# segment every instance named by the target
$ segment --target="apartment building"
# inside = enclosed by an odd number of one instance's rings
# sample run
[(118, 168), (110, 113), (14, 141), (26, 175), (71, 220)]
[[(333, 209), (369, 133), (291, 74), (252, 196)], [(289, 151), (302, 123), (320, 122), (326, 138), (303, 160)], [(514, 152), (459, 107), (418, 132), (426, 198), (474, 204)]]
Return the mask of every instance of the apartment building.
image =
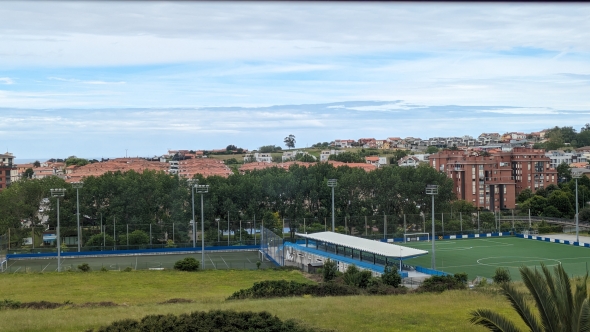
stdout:
[(0, 154), (0, 191), (4, 190), (8, 186), (10, 185), (11, 181), (11, 174), (17, 167), (13, 164), (14, 156), (8, 152), (4, 154)]
[(587, 161), (585, 155), (580, 152), (565, 152), (561, 150), (552, 150), (545, 153), (545, 154), (551, 161), (551, 168), (555, 168), (563, 163), (569, 164), (582, 162), (582, 163)]
[(515, 208), (516, 197), (522, 190), (529, 188), (534, 192), (539, 188), (546, 187), (551, 184), (557, 184), (557, 171), (551, 167), (550, 160), (542, 149), (515, 148), (510, 151), (497, 151), (486, 157), (477, 154), (460, 151), (454, 151), (446, 150), (429, 156), (429, 161), (431, 166), (447, 175), (454, 183), (453, 189), (458, 198), (472, 203), (476, 207), (492, 211)]

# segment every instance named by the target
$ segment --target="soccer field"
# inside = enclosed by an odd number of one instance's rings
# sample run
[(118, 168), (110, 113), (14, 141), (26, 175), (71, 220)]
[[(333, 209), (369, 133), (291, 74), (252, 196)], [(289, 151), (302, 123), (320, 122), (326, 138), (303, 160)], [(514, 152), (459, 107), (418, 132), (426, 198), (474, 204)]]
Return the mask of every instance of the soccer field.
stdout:
[[(512, 237), (498, 237), (496, 238), (464, 239), (454, 240), (435, 240), (436, 269), (449, 273), (465, 272), (469, 275), (469, 279), (473, 279), (477, 276), (490, 278), (494, 275), (496, 268), (503, 267), (508, 269), (513, 280), (520, 280), (519, 266), (540, 267), (541, 262), (550, 267), (561, 263), (568, 274), (574, 276), (585, 274), (590, 260), (590, 248)], [(431, 268), (431, 254), (403, 261), (407, 264)], [(431, 251), (432, 242), (413, 242), (399, 245)]]
[[(89, 257), (62, 258), (62, 271), (72, 270), (76, 271), (79, 264), (88, 263), (92, 270), (96, 271), (105, 268), (109, 270), (123, 270), (128, 267), (139, 270), (141, 269), (160, 268), (172, 269), (175, 262), (186, 257), (192, 257), (200, 261), (202, 256), (199, 252), (192, 254), (171, 254), (149, 255), (121, 256)], [(222, 252), (213, 252), (205, 252), (205, 269), (257, 269), (256, 263), (260, 258), (260, 253), (256, 251)], [(35, 259), (9, 260), (7, 266), (6, 273), (34, 272), (48, 272), (57, 271), (57, 258), (49, 259)], [(273, 263), (265, 259), (261, 264), (260, 268), (276, 267)]]

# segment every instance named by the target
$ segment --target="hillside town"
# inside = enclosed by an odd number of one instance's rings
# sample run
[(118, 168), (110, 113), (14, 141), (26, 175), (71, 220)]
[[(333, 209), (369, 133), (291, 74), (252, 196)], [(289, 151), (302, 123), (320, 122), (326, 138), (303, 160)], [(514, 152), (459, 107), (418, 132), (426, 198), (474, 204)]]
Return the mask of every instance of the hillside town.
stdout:
[[(491, 210), (515, 208), (516, 197), (524, 189), (534, 190), (560, 182), (557, 167), (563, 164), (583, 174), (590, 174), (590, 146), (554, 150), (534, 149), (534, 144), (547, 142), (546, 130), (531, 133), (511, 132), (503, 134), (495, 133), (483, 133), (476, 138), (470, 136), (454, 137), (434, 137), (426, 139), (411, 137), (389, 137), (385, 139), (366, 138), (354, 139), (337, 139), (327, 144), (328, 149), (291, 149), (273, 153), (246, 150), (230, 145), (227, 149), (209, 150), (170, 150), (164, 154), (150, 158), (130, 157), (94, 160), (82, 164), (70, 163), (63, 159), (53, 159), (24, 164), (14, 164), (15, 156), (10, 152), (0, 155), (0, 190), (23, 178), (40, 179), (50, 176), (57, 176), (69, 182), (83, 181), (84, 177), (97, 176), (110, 172), (143, 171), (147, 170), (160, 171), (190, 179), (198, 173), (204, 177), (219, 176), (226, 178), (233, 174), (243, 174), (248, 171), (277, 167), (287, 170), (294, 164), (304, 167), (320, 162), (326, 162), (336, 167), (345, 166), (359, 168), (368, 172), (378, 168), (396, 165), (402, 167), (417, 167), (425, 164), (444, 173), (455, 182), (454, 191), (458, 198), (469, 201), (477, 207)], [(364, 162), (343, 162), (334, 157), (349, 151), (371, 151), (370, 155), (364, 156)], [(235, 156), (232, 161), (216, 158), (225, 155)]]

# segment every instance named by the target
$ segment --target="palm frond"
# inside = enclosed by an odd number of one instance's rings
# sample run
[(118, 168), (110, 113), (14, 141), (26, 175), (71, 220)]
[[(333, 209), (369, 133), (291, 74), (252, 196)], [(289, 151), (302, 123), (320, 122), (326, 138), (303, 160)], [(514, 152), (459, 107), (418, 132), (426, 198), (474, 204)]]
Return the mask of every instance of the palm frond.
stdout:
[(582, 304), (580, 310), (579, 321), (579, 325), (577, 329), (576, 330), (580, 332), (590, 332), (590, 305), (588, 299), (585, 299)]
[(472, 324), (482, 326), (494, 332), (518, 332), (520, 331), (515, 324), (503, 316), (492, 311), (487, 309), (478, 309), (470, 313), (471, 316), (470, 321)]
[(525, 295), (522, 293), (517, 291), (515, 287), (510, 283), (506, 283), (501, 286), (503, 291), (504, 296), (507, 298), (513, 308), (514, 308), (521, 318), (530, 329), (535, 332), (539, 332), (543, 331), (543, 327), (536, 316), (532, 311), (530, 306), (526, 300)]
[[(549, 275), (550, 280), (549, 281), (539, 272), (526, 267), (521, 267), (520, 271), (523, 282), (532, 295), (541, 318), (542, 326), (542, 331), (549, 331), (562, 332), (558, 308), (556, 308), (556, 304), (548, 288), (548, 282), (553, 282), (552, 276)], [(543, 269), (545, 267), (543, 263), (542, 265)]]

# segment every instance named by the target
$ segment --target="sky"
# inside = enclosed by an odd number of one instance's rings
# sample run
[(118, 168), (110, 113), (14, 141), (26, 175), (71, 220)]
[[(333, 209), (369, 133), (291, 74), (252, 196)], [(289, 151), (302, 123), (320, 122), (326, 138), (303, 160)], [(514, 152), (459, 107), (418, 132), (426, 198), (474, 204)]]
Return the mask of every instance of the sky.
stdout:
[(162, 155), (169, 149), (214, 149), (233, 144), (250, 150), (268, 144), (283, 145), (284, 136), (296, 135), (296, 148), (337, 139), (455, 136), (470, 135), (476, 137), (483, 132), (536, 131), (555, 126), (572, 126), (577, 130), (590, 121), (590, 5), (582, 3), (393, 3), (229, 2), (49, 2), (2, 2), (0, 9), (0, 149), (14, 153), (17, 159), (77, 156), (89, 158)]

